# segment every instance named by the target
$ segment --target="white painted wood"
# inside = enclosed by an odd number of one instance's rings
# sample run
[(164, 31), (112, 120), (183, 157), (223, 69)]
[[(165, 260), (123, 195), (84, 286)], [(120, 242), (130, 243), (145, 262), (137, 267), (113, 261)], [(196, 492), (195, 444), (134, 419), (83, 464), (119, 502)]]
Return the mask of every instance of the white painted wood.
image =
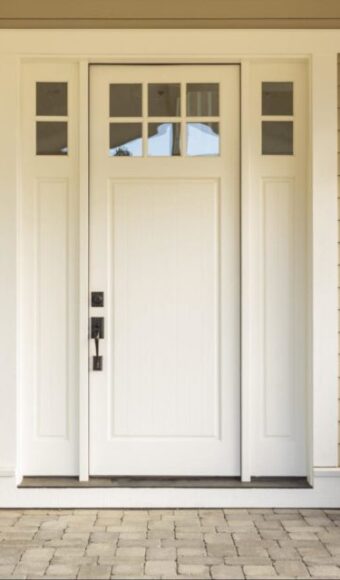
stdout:
[(161, 488), (114, 488), (88, 489), (84, 488), (62, 489), (17, 489), (14, 478), (0, 478), (0, 507), (15, 508), (24, 507), (31, 508), (123, 508), (196, 508), (200, 506), (207, 508), (219, 508), (223, 507), (236, 508), (270, 508), (274, 506), (278, 508), (338, 508), (340, 500), (339, 472), (330, 471), (322, 474), (316, 469), (315, 476), (315, 485), (313, 489), (187, 489)]
[(16, 367), (17, 329), (17, 298), (16, 289), (17, 283), (16, 258), (17, 239), (18, 231), (16, 227), (17, 207), (17, 200), (16, 193), (18, 181), (17, 137), (18, 125), (19, 72), (17, 65), (18, 61), (16, 57), (0, 55), (0, 79), (6, 79), (6, 83), (1, 85), (0, 124), (1, 128), (0, 137), (0, 270), (1, 274), (0, 285), (0, 319), (1, 323), (0, 342), (0, 367), (1, 371), (0, 390), (0, 464), (3, 470), (8, 472), (8, 466), (15, 466), (17, 453), (16, 430), (18, 424), (16, 415), (17, 405), (16, 387), (18, 376)]
[(322, 467), (324, 468), (320, 467), (319, 468), (315, 468), (314, 473), (314, 475), (318, 478), (322, 478), (320, 477), (327, 478), (339, 478), (340, 476), (340, 467), (328, 468)]
[(8, 477), (13, 478), (15, 474), (15, 466), (2, 466), (1, 464), (0, 469), (0, 477)]
[(89, 300), (89, 242), (88, 238), (89, 220), (88, 196), (89, 192), (88, 183), (88, 118), (89, 113), (88, 104), (88, 91), (89, 87), (88, 80), (89, 73), (88, 66), (88, 61), (84, 60), (79, 67), (79, 480), (84, 481), (88, 480), (89, 474), (89, 383), (88, 369), (89, 367), (88, 330)]
[[(252, 138), (251, 166), (253, 206), (252, 221), (252, 248), (253, 270), (252, 286), (255, 293), (257, 305), (255, 328), (256, 353), (257, 357), (252, 394), (253, 401), (252, 474), (260, 476), (297, 476), (306, 475), (306, 420), (308, 389), (306, 378), (307, 360), (306, 356), (307, 324), (306, 296), (307, 292), (306, 277), (307, 266), (306, 251), (306, 154), (307, 136), (305, 66), (301, 64), (287, 64), (281, 63), (279, 67), (272, 64), (259, 64), (252, 67)], [(288, 81), (294, 82), (294, 156), (266, 156), (261, 154), (261, 122), (269, 119), (261, 116), (261, 82), (266, 81)]]
[(50, 58), (52, 54), (64, 58), (87, 57), (93, 62), (99, 62), (103, 57), (108, 63), (159, 62), (238, 62), (240, 58), (254, 59), (269, 58), (277, 61), (284, 60), (288, 57), (301, 60), (315, 54), (334, 55), (340, 51), (340, 30), (256, 30), (242, 29), (228, 30), (216, 29), (212, 30), (192, 29), (160, 30), (126, 29), (106, 30), (102, 29), (82, 30), (67, 29), (59, 30), (44, 29), (36, 30), (9, 30), (1, 29), (1, 54), (21, 55), (31, 58)]
[[(112, 310), (112, 320), (108, 319), (108, 341), (113, 341), (108, 346), (109, 365), (108, 378), (112, 398), (108, 428), (112, 438), (193, 438), (219, 439), (219, 379), (218, 368), (219, 290), (217, 286), (219, 263), (219, 193), (216, 181), (151, 180), (109, 184), (109, 226), (108, 230), (109, 258), (109, 299)], [(144, 470), (143, 455), (138, 469)], [(131, 469), (130, 458), (125, 456), (128, 462), (126, 469)], [(98, 428), (94, 424), (92, 433)]]
[[(337, 55), (330, 53), (314, 55), (312, 66), (313, 113), (312, 117), (313, 137), (313, 153), (312, 158), (313, 182), (313, 367), (314, 395), (314, 465), (320, 467), (336, 466), (338, 462), (338, 409), (335, 401), (337, 397), (338, 345), (335, 339), (338, 335), (337, 317), (334, 312), (338, 302), (337, 289), (337, 183), (333, 176), (337, 174)], [(328, 87), (326, 94), (320, 87)]]
[[(109, 62), (236, 62), (240, 60), (251, 63), (258, 58), (285, 60), (289, 54), (293, 61), (310, 58), (312, 63), (313, 79), (311, 94), (314, 140), (310, 140), (313, 151), (313, 179), (312, 186), (314, 222), (310, 237), (315, 238), (314, 248), (318, 248), (317, 273), (314, 277), (313, 317), (319, 321), (316, 325), (312, 322), (314, 337), (321, 348), (314, 347), (312, 381), (314, 395), (321, 400), (330, 398), (333, 411), (331, 416), (324, 412), (325, 406), (314, 405), (314, 416), (318, 426), (314, 433), (314, 442), (318, 449), (316, 463), (324, 465), (334, 462), (334, 411), (337, 403), (333, 395), (333, 369), (337, 364), (337, 334), (335, 328), (337, 301), (329, 285), (335, 268), (331, 255), (334, 238), (333, 226), (336, 215), (333, 202), (336, 177), (333, 168), (332, 136), (337, 127), (333, 91), (333, 61), (340, 50), (340, 32), (336, 30), (264, 30), (163, 31), (123, 30), (64, 31), (56, 30), (2, 30), (0, 41), (0, 50), (2, 66), (1, 83), (1, 110), (0, 161), (1, 231), (6, 238), (5, 255), (7, 267), (2, 272), (7, 284), (0, 284), (1, 319), (8, 332), (0, 335), (0, 353), (6, 353), (6, 364), (2, 366), (2, 380), (0, 384), (0, 393), (5, 420), (0, 420), (0, 462), (5, 465), (16, 464), (15, 443), (18, 450), (17, 475), (22, 455), (17, 434), (20, 427), (17, 420), (16, 393), (20, 396), (18, 380), (22, 367), (19, 357), (16, 365), (11, 355), (20, 338), (20, 320), (16, 330), (11, 326), (17, 315), (20, 319), (19, 304), (15, 302), (13, 265), (16, 260), (14, 234), (19, 228), (13, 209), (17, 193), (19, 172), (14, 150), (19, 141), (15, 129), (15, 111), (19, 88), (16, 78), (19, 69), (16, 55), (24, 58), (47, 59), (51, 56), (73, 62), (89, 55), (92, 61), (104, 59)], [(327, 488), (324, 498), (318, 495), (314, 505), (325, 505), (336, 497), (334, 489)], [(246, 361), (241, 374), (256, 378), (256, 374), (246, 368)], [(65, 498), (56, 489), (57, 501), (60, 506)], [(275, 492), (270, 492), (268, 502), (276, 502)], [(53, 505), (44, 497), (40, 497), (43, 505)], [(325, 397), (325, 375), (330, 386)], [(252, 360), (256, 360), (256, 351), (254, 347)], [(116, 496), (117, 504), (125, 498)], [(34, 501), (39, 492), (29, 497)], [(256, 317), (254, 313), (252, 320), (254, 328)], [(243, 157), (243, 165), (250, 161)], [(4, 502), (9, 495), (1, 495)], [(312, 449), (310, 436), (309, 441), (310, 454)], [(307, 499), (313, 496), (306, 492)], [(8, 484), (14, 487), (15, 481)]]
[(67, 293), (68, 281), (67, 263), (68, 247), (69, 198), (68, 179), (37, 179), (35, 185), (35, 231), (36, 285), (35, 308), (37, 340), (36, 344), (37, 354), (35, 373), (36, 373), (36, 392), (33, 398), (36, 406), (34, 410), (35, 433), (37, 438), (68, 438), (68, 399), (69, 379), (67, 375), (70, 362), (69, 357), (70, 347), (68, 333), (69, 314)]
[[(72, 475), (78, 473), (78, 429), (77, 425), (78, 377), (78, 283), (79, 275), (77, 269), (79, 247), (78, 232), (77, 133), (77, 83), (76, 68), (73, 64), (51, 64), (27, 65), (23, 68), (22, 88), (22, 159), (21, 216), (21, 317), (22, 407), (22, 474)], [(36, 81), (68, 81), (68, 131), (69, 155), (64, 157), (35, 156), (35, 85)]]
[[(239, 287), (239, 118), (238, 67), (96, 67), (91, 69), (90, 102), (90, 194), (91, 198), (90, 249), (91, 290), (104, 290), (106, 335), (100, 346), (105, 360), (103, 372), (90, 372), (90, 474), (237, 475), (240, 471)], [(144, 82), (220, 82), (220, 109), (221, 157), (122, 158), (108, 157), (108, 99), (110, 82)]]
[(309, 386), (307, 400), (306, 431), (307, 453), (306, 473), (309, 484), (314, 487), (314, 427), (313, 423), (314, 409), (314, 394), (315, 386), (313, 382), (313, 294), (312, 290), (313, 286), (313, 209), (312, 170), (310, 161), (312, 158), (313, 140), (312, 109), (311, 80), (312, 76), (312, 63), (310, 58), (306, 64), (307, 70), (307, 98), (308, 102), (307, 129), (307, 145), (306, 149), (307, 161), (306, 183), (307, 187), (306, 210), (306, 244), (307, 248), (306, 257), (306, 282), (307, 286), (306, 307), (307, 320), (306, 351), (306, 381)]
[(252, 376), (252, 358), (254, 354), (252, 337), (253, 327), (252, 313), (257, 309), (252, 288), (251, 267), (251, 255), (252, 238), (251, 227), (252, 190), (250, 178), (250, 169), (249, 165), (251, 141), (250, 137), (251, 119), (251, 102), (249, 98), (251, 91), (250, 66), (249, 62), (243, 62), (241, 68), (241, 114), (242, 118), (241, 127), (241, 181), (242, 185), (241, 192), (241, 308), (241, 366), (242, 370), (241, 389), (241, 477), (244, 482), (251, 480), (252, 415), (251, 400)]

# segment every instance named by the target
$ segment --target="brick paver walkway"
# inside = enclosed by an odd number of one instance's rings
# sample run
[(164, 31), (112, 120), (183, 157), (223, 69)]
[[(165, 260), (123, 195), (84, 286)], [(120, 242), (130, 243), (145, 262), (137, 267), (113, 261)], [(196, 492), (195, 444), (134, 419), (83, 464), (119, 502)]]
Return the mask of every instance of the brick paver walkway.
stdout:
[(0, 578), (97, 578), (210, 578), (214, 579), (263, 578), (340, 578), (340, 510), (218, 509), (184, 510), (0, 510)]

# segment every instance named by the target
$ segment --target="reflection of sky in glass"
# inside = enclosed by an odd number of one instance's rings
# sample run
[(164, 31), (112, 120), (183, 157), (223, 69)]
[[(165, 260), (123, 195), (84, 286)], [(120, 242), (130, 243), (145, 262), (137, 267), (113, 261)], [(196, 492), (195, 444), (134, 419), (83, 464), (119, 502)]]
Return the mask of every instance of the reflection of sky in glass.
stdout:
[(205, 123), (187, 123), (187, 155), (192, 156), (208, 156), (219, 155), (219, 146), (218, 123), (211, 123), (212, 127)]
[[(205, 123), (187, 123), (187, 156), (210, 156), (219, 155), (219, 146), (218, 123), (211, 123), (212, 127)], [(148, 137), (148, 156), (170, 156), (174, 155), (173, 148), (173, 123), (163, 123), (158, 126), (156, 134)], [(109, 149), (109, 156), (129, 156), (138, 157), (142, 156), (142, 138), (137, 138)]]
[[(176, 124), (168, 123), (161, 123), (156, 128), (155, 124), (151, 124), (151, 131), (157, 128), (157, 132), (153, 135), (148, 137), (148, 156), (167, 156), (178, 155), (178, 152), (174, 152), (173, 139), (173, 126)], [(149, 128), (150, 131), (150, 125)]]

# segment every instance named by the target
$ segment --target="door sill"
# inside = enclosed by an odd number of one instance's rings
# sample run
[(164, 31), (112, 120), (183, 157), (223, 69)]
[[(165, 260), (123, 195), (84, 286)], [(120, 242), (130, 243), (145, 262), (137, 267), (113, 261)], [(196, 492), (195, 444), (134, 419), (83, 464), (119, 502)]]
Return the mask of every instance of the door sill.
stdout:
[(305, 477), (255, 477), (249, 482), (242, 482), (240, 478), (236, 477), (162, 477), (150, 476), (142, 477), (138, 476), (94, 477), (90, 477), (89, 481), (80, 482), (77, 477), (60, 477), (24, 476), (22, 482), (17, 486), (20, 488), (206, 488), (234, 488), (241, 489), (245, 488), (266, 489), (301, 489), (312, 488)]

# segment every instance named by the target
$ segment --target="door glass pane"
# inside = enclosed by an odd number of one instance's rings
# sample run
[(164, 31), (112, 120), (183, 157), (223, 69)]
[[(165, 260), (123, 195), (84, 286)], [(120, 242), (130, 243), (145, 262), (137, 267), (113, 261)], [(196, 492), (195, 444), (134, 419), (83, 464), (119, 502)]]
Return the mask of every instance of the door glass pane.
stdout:
[(109, 156), (142, 156), (142, 123), (110, 123), (109, 138), (110, 145), (109, 152)]
[(219, 116), (219, 87), (218, 83), (189, 83), (187, 86), (187, 116)]
[(219, 123), (215, 122), (210, 123), (187, 123), (187, 155), (192, 156), (210, 156), (219, 155), (220, 146), (219, 143)]
[(135, 117), (142, 116), (142, 84), (110, 84), (110, 117)]
[(180, 156), (180, 123), (149, 123), (148, 128), (148, 156)]
[(262, 82), (262, 115), (293, 115), (293, 82)]
[(36, 82), (36, 116), (67, 116), (67, 82)]
[(39, 121), (36, 125), (36, 155), (67, 155), (68, 151), (67, 132), (67, 122), (45, 122)]
[(262, 155), (293, 155), (293, 122), (289, 121), (264, 121), (262, 124)]
[(149, 116), (180, 116), (180, 84), (172, 83), (173, 84), (162, 83), (158, 84), (148, 84), (148, 112)]

